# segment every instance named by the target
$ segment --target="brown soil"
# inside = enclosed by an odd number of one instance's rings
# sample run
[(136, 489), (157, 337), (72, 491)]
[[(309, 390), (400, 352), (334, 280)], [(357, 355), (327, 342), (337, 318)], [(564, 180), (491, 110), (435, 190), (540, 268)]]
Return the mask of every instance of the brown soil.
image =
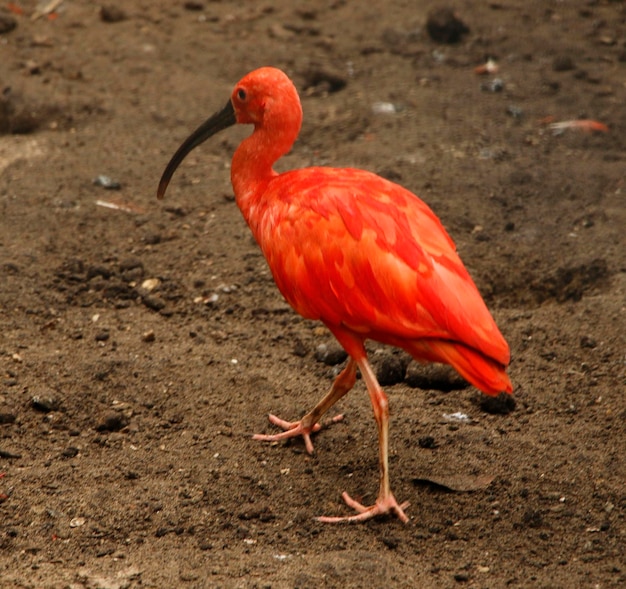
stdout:
[[(24, 0), (0, 16), (0, 218), (0, 587), (75, 588), (195, 587), (616, 587), (626, 583), (626, 409), (625, 310), (626, 14), (623, 2), (606, 0), (458, 2), (458, 16), (469, 29), (453, 44), (433, 41), (424, 25), (435, 2), (323, 2), (143, 1), (121, 2), (102, 11), (90, 1), (63, 1), (53, 18), (30, 19), (37, 2)], [(391, 402), (391, 475), (397, 498), (411, 501), (409, 525), (387, 517), (356, 526), (320, 524), (312, 517), (347, 513), (339, 492), (372, 502), (377, 489), (377, 442), (371, 409), (362, 381), (337, 409), (346, 419), (315, 436), (316, 456), (307, 456), (301, 442), (270, 444), (250, 440), (252, 432), (271, 432), (268, 412), (296, 420), (320, 398), (336, 373), (337, 353), (325, 358), (317, 348), (334, 345), (328, 331), (295, 315), (281, 298), (231, 196), (228, 159), (247, 129), (231, 129), (196, 150), (180, 168), (163, 203), (155, 201), (156, 183), (170, 156), (191, 130), (224, 103), (239, 77), (261, 65), (281, 66), (301, 90), (305, 115), (303, 134), (279, 169), (325, 164), (368, 168), (402, 184), (424, 198), (444, 221), (511, 347), (516, 406), (485, 404), (480, 394), (443, 371), (409, 365), (405, 378), (404, 357), (370, 346)], [(592, 118), (609, 126), (609, 132), (551, 131), (545, 122)], [(480, 77), (473, 70), (492, 56), (500, 71)], [(92, 182), (100, 174), (122, 184), (117, 192)], [(470, 416), (465, 423), (443, 417), (457, 411)], [(97, 201), (122, 203), (123, 209), (104, 208)]]

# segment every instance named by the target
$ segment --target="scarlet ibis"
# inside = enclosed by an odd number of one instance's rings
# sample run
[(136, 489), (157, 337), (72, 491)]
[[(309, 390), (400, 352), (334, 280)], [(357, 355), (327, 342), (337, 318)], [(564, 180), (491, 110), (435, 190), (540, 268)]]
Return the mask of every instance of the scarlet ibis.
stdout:
[(378, 429), (380, 484), (374, 505), (365, 506), (343, 493), (344, 501), (357, 512), (350, 516), (317, 518), (324, 522), (360, 522), (381, 514), (394, 513), (405, 523), (407, 502), (399, 504), (390, 489), (388, 459), (388, 401), (369, 363), (364, 344), (369, 339), (403, 349), (419, 362), (448, 363), (466, 379), (489, 396), (513, 390), (505, 370), (510, 360), (510, 351), (441, 222), (425, 203), (406, 189), (363, 169), (311, 167), (278, 174), (273, 168), (274, 163), (291, 149), (301, 128), (302, 110), (297, 90), (287, 75), (278, 69), (265, 66), (246, 75), (237, 83), (225, 107), (199, 126), (173, 155), (160, 180), (157, 196), (162, 199), (175, 170), (190, 151), (218, 132), (234, 124), (252, 124), (255, 130), (237, 147), (232, 160), (231, 179), (237, 203), (267, 261), (277, 285), (285, 299), (302, 317), (321, 321), (330, 330), (349, 355), (347, 364), (322, 400), (298, 422), (287, 422), (270, 414), (270, 422), (286, 430), (275, 435), (255, 435), (256, 439), (274, 441), (302, 435), (309, 453), (313, 451), (310, 435), (320, 428), (319, 418), (355, 385), (358, 366), (368, 391)]

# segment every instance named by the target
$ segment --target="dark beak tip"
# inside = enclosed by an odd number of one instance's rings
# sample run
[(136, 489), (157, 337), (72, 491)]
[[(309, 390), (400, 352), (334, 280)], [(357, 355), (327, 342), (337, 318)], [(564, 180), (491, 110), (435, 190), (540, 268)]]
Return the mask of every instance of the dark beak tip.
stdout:
[(231, 101), (229, 100), (226, 106), (220, 111), (216, 113), (201, 125), (186, 139), (173, 156), (163, 172), (157, 191), (157, 199), (162, 200), (171, 179), (176, 169), (190, 151), (218, 132), (237, 123), (235, 112)]

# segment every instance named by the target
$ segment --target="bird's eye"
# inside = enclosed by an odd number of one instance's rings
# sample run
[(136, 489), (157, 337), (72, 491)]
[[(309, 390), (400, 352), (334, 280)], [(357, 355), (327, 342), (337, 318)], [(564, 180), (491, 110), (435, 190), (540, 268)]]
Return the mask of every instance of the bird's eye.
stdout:
[(242, 101), (245, 101), (247, 97), (247, 94), (245, 90), (240, 88), (237, 92), (237, 98)]

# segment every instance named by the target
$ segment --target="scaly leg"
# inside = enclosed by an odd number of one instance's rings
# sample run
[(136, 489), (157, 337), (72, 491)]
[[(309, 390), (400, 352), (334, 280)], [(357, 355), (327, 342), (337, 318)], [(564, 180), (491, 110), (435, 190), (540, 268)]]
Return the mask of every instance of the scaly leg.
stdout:
[(409, 502), (398, 504), (390, 489), (388, 458), (388, 428), (389, 418), (388, 401), (386, 396), (379, 384), (366, 357), (364, 357), (358, 361), (358, 366), (365, 381), (373, 408), (378, 429), (379, 449), (380, 486), (378, 496), (374, 505), (367, 507), (354, 500), (346, 492), (342, 494), (344, 501), (358, 513), (356, 515), (340, 517), (317, 517), (318, 521), (326, 523), (347, 522), (358, 522), (365, 521), (378, 515), (394, 512), (403, 523), (410, 521), (403, 511), (409, 506)]
[[(319, 420), (339, 399), (352, 389), (356, 380), (356, 362), (349, 356), (348, 363), (335, 380), (330, 390), (316, 406), (299, 421), (295, 422), (288, 422), (270, 414), (269, 418), (270, 422), (286, 431), (275, 435), (255, 434), (252, 439), (266, 441), (277, 441), (299, 436), (303, 437), (308, 454), (313, 454), (314, 450), (310, 434), (319, 431), (322, 427)], [(339, 421), (343, 416), (338, 416), (333, 419), (333, 422)]]

